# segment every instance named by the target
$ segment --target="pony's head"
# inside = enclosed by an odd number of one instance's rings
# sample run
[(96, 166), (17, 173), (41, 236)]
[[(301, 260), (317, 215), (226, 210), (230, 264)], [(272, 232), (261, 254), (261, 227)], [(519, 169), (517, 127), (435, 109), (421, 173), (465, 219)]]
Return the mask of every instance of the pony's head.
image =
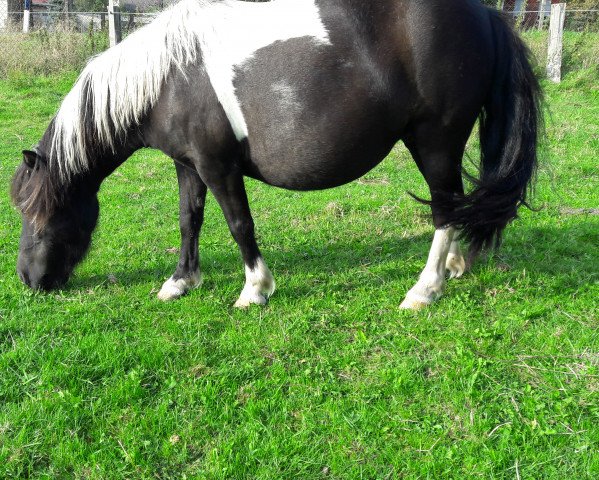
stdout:
[(18, 275), (25, 284), (34, 289), (49, 290), (59, 288), (66, 283), (75, 267), (84, 257), (90, 245), (92, 233), (96, 225), (99, 213), (99, 206), (97, 198), (97, 189), (83, 181), (74, 179), (68, 182), (61, 180), (59, 175), (49, 169), (46, 156), (39, 151), (23, 151), (23, 160), (13, 179), (11, 191), (12, 199), (21, 212), (22, 220), (22, 228), (17, 266)]

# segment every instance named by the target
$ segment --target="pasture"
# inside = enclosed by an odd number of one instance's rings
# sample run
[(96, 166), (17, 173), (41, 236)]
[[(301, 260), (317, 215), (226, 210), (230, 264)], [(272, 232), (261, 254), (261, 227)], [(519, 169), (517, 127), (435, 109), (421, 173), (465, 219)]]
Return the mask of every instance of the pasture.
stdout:
[[(20, 151), (36, 143), (77, 74), (67, 73), (46, 77), (13, 75), (0, 83), (0, 467), (0, 478), (307, 478), (519, 478), (588, 479), (599, 477), (599, 340), (598, 336), (599, 196), (597, 157), (599, 150), (599, 83), (595, 67), (568, 75), (560, 86), (545, 84), (548, 109), (546, 141), (534, 203), (540, 211), (521, 210), (521, 218), (507, 229), (502, 250), (478, 261), (464, 278), (448, 282), (445, 297), (428, 309), (414, 314), (397, 308), (424, 265), (433, 232), (427, 208), (411, 200), (406, 191), (427, 197), (425, 184), (405, 148), (399, 144), (385, 161), (362, 180), (338, 189), (315, 193), (293, 193), (246, 181), (262, 251), (277, 280), (278, 289), (267, 307), (239, 311), (231, 308), (243, 284), (242, 262), (216, 202), (209, 196), (200, 246), (205, 285), (179, 301), (167, 304), (157, 301), (156, 292), (175, 267), (179, 242), (176, 177), (171, 161), (156, 151), (141, 151), (106, 181), (100, 195), (102, 210), (91, 253), (64, 290), (54, 294), (31, 293), (14, 274), (21, 220), (7, 197), (10, 179), (20, 159)], [(473, 138), (468, 155), (477, 159), (477, 144)]]

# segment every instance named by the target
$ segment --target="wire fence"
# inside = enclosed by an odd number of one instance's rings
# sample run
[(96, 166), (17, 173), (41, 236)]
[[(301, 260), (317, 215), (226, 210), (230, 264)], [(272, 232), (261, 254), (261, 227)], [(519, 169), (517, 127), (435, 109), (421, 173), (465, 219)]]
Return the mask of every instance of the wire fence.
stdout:
[[(82, 33), (91, 30), (106, 30), (108, 26), (108, 15), (106, 7), (99, 11), (96, 2), (95, 9), (85, 10), (69, 11), (64, 8), (65, 3), (54, 3), (48, 2), (45, 7), (34, 7), (29, 14), (29, 30), (33, 31), (43, 29), (48, 30), (68, 28)], [(125, 3), (119, 14), (119, 19), (124, 36), (151, 21), (160, 11), (176, 1), (172, 0), (155, 1), (151, 0), (135, 0), (134, 3)], [(549, 28), (550, 14), (550, 3), (544, 7), (535, 9), (505, 9), (507, 15), (512, 17), (515, 25), (521, 30), (545, 30)], [(568, 8), (566, 12), (566, 21), (565, 30), (579, 32), (587, 31), (599, 32), (599, 0), (592, 8)], [(9, 4), (9, 0), (0, 0), (0, 31), (5, 30), (17, 31), (23, 27), (24, 11), (14, 9), (14, 3)], [(267, 0), (244, 0), (248, 1), (269, 1)], [(497, 2), (484, 2), (488, 4)], [(12, 6), (13, 10), (8, 9)]]
[[(29, 15), (29, 32), (44, 30), (51, 32), (57, 30), (63, 31), (67, 29), (75, 32), (84, 33), (91, 31), (108, 31), (108, 12), (87, 11), (75, 12), (49, 11), (32, 11)], [(146, 13), (134, 12), (120, 12), (119, 19), (123, 33), (128, 34), (150, 22), (159, 12)], [(23, 30), (24, 11), (9, 12), (3, 24), (0, 20), (0, 30), (16, 32)]]
[[(105, 5), (109, 0), (34, 0), (28, 21), (24, 22), (24, 12), (17, 9), (23, 0), (0, 0), (0, 77), (6, 76), (7, 72), (20, 69), (28, 73), (39, 74), (51, 73), (60, 64), (66, 69), (76, 70), (82, 67), (88, 58), (108, 47), (109, 14)], [(490, 0), (483, 2), (504, 10), (516, 26), (533, 44), (533, 50), (539, 58), (546, 54), (547, 32), (550, 20), (551, 6), (549, 1), (501, 1)], [(114, 18), (119, 25), (123, 38), (132, 32), (148, 23), (162, 10), (178, 0), (121, 0), (121, 10)], [(599, 1), (580, 0), (574, 6), (566, 8), (565, 27), (566, 35), (577, 38), (582, 34), (595, 38), (595, 43), (599, 46)], [(23, 32), (25, 22), (27, 27), (27, 37)], [(599, 57), (597, 49), (590, 54)], [(250, 1), (269, 1), (265, 0), (245, 0)]]

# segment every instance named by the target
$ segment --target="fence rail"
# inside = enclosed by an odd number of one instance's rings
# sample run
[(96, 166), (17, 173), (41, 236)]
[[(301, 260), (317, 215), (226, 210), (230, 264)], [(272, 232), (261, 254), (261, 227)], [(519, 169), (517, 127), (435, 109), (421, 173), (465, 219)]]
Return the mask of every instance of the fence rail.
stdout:
[[(33, 32), (41, 30), (52, 31), (56, 29), (63, 29), (67, 28), (84, 33), (91, 29), (96, 31), (108, 29), (109, 16), (108, 12), (71, 12), (41, 11), (30, 12), (30, 19), (29, 32)], [(120, 12), (120, 19), (123, 32), (130, 33), (136, 29), (152, 21), (158, 13), (150, 13)], [(6, 19), (4, 24), (0, 23), (0, 31), (5, 30), (21, 30), (23, 25), (24, 11), (17, 12), (8, 12)]]

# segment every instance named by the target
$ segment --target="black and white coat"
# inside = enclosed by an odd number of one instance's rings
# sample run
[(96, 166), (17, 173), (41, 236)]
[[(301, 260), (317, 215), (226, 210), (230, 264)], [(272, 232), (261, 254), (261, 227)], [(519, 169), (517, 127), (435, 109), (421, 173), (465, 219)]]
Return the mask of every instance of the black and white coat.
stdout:
[[(140, 147), (156, 147), (174, 159), (179, 180), (182, 244), (180, 265), (158, 294), (162, 300), (176, 299), (201, 283), (197, 245), (207, 189), (215, 194), (246, 264), (246, 283), (236, 305), (264, 304), (275, 289), (274, 279), (259, 252), (243, 180), (245, 175), (282, 188), (308, 190), (334, 187), (357, 179), (381, 162), (399, 139), (407, 145), (430, 188), (436, 232), (429, 259), (420, 279), (401, 305), (416, 309), (440, 297), (447, 269), (456, 278), (464, 272), (465, 262), (456, 240), (460, 229), (474, 253), (497, 239), (524, 199), (536, 162), (538, 86), (527, 61), (525, 47), (498, 14), (471, 0), (442, 1), (394, 0), (275, 0), (261, 4), (228, 0), (183, 0), (120, 44), (89, 62), (35, 151), (27, 153), (13, 184), (13, 196), (24, 214), (18, 270), (22, 279), (33, 288), (54, 288), (63, 284), (86, 251), (97, 217), (97, 192), (103, 179)], [(463, 194), (461, 162), (467, 140), (480, 113), (483, 151), (482, 176), (473, 193)], [(58, 268), (52, 258), (67, 257)]]

